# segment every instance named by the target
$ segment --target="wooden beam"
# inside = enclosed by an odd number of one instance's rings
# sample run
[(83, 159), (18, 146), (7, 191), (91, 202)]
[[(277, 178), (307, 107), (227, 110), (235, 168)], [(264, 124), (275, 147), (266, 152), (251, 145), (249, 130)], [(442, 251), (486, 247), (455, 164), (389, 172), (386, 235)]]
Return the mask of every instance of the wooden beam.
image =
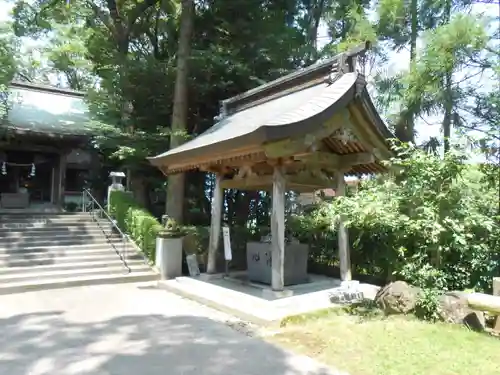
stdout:
[(216, 173), (215, 181), (215, 185), (212, 203), (211, 213), (210, 232), (208, 254), (207, 269), (207, 273), (212, 274), (217, 273), (216, 263), (217, 265), (217, 252), (218, 248), (221, 229), (222, 213), (223, 189), (221, 185), (222, 175)]
[(353, 103), (348, 106), (349, 113), (350, 112), (353, 118), (359, 126), (354, 125), (351, 121), (351, 128), (356, 135), (360, 138), (361, 142), (368, 145), (372, 145), (373, 148), (376, 148), (382, 160), (388, 160), (393, 156), (387, 145), (385, 140), (378, 134), (373, 131), (370, 123), (362, 113), (359, 108), (359, 106)]
[(474, 310), (491, 312), (495, 315), (500, 315), (500, 296), (496, 296), (482, 293), (470, 293), (467, 297), (467, 301), (469, 306)]
[[(341, 214), (338, 225), (338, 248), (340, 267), (340, 276), (342, 281), (349, 281), (352, 279), (351, 268), (350, 254), (349, 243), (348, 231), (344, 224), (344, 219)], [(336, 187), (335, 191), (337, 196), (345, 196), (345, 188), (346, 186), (343, 173), (337, 173), (336, 178)]]
[(272, 176), (266, 175), (262, 176), (254, 175), (247, 177), (243, 178), (239, 178), (227, 179), (221, 181), (221, 187), (225, 189), (249, 189), (264, 186), (272, 186)]
[[(256, 190), (271, 191), (273, 184), (273, 175), (254, 175), (249, 177), (239, 178), (227, 179), (221, 181), (221, 186), (226, 189)], [(318, 176), (308, 175), (300, 173), (296, 175), (284, 175), (285, 180), (290, 188), (290, 190), (296, 190), (296, 188), (305, 187), (311, 188), (307, 190), (315, 189), (330, 188), (333, 181)]]
[(256, 145), (252, 145), (229, 151), (215, 153), (208, 156), (196, 157), (184, 162), (178, 163), (173, 163), (168, 165), (168, 170), (177, 170), (185, 168), (198, 167), (205, 167), (221, 165), (225, 165), (229, 166), (233, 163), (247, 163), (250, 161), (262, 160), (266, 156), (262, 153), (262, 149)]
[(31, 143), (31, 142), (20, 143), (14, 142), (8, 142), (0, 141), (0, 149), (7, 150), (25, 151), (36, 152), (59, 153), (61, 152), (60, 144), (52, 146), (48, 145), (44, 145), (36, 144), (36, 142)]
[(327, 121), (313, 133), (309, 133), (308, 135), (295, 138), (290, 138), (283, 140), (266, 144), (264, 147), (264, 152), (268, 158), (277, 158), (291, 156), (298, 153), (303, 152), (312, 146), (314, 148), (316, 143), (327, 137), (331, 134), (349, 121), (349, 112), (346, 110), (342, 110)]
[(309, 164), (330, 169), (349, 169), (355, 165), (375, 163), (375, 156), (370, 153), (361, 153), (341, 155), (334, 154), (323, 152), (317, 152), (309, 154), (305, 155), (297, 156), (294, 158), (303, 162), (306, 164)]
[(286, 186), (283, 167), (281, 166), (275, 166), (273, 176), (272, 204), (271, 225), (272, 247), (272, 289), (275, 291), (282, 291), (284, 288), (284, 267), (285, 245), (285, 194)]

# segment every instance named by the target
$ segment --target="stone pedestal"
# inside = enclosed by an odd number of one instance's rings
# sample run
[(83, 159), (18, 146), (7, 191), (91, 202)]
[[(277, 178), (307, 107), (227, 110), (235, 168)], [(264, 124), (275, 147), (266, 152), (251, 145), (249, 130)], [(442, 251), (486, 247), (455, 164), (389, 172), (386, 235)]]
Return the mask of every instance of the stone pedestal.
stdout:
[[(250, 281), (266, 284), (271, 284), (272, 278), (272, 247), (271, 243), (253, 242), (247, 243), (247, 259), (248, 277)], [(285, 245), (284, 258), (284, 286), (299, 284), (308, 282), (307, 268), (308, 254), (308, 246), (304, 244), (295, 244), (291, 243)]]
[(183, 238), (156, 238), (156, 254), (155, 265), (159, 271), (162, 280), (170, 279), (182, 276), (182, 248)]

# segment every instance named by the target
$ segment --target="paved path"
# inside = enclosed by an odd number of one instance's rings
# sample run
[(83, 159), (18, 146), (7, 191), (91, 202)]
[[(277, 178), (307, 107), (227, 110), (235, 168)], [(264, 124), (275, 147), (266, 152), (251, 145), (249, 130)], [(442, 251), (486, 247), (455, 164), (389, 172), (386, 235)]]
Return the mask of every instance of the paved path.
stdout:
[(308, 358), (290, 354), (257, 338), (249, 336), (229, 326), (239, 323), (234, 318), (145, 284), (124, 284), (118, 285), (84, 287), (0, 296), (0, 374), (21, 375), (201, 375), (332, 375), (329, 371)]

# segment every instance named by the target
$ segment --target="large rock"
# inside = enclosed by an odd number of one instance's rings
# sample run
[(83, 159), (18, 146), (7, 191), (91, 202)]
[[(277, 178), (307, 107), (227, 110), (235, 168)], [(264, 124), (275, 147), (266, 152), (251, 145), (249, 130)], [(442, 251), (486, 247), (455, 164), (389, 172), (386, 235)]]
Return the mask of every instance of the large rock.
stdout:
[(406, 314), (412, 312), (415, 308), (419, 294), (419, 289), (410, 285), (403, 281), (397, 281), (391, 283), (380, 289), (375, 298), (375, 301), (382, 310), (387, 314)]
[(472, 329), (480, 331), (484, 330), (485, 326), (485, 318), (483, 312), (474, 310), (469, 307), (468, 298), (468, 293), (455, 291), (453, 292), (448, 292), (439, 297), (438, 315), (444, 322), (456, 324), (463, 324)]

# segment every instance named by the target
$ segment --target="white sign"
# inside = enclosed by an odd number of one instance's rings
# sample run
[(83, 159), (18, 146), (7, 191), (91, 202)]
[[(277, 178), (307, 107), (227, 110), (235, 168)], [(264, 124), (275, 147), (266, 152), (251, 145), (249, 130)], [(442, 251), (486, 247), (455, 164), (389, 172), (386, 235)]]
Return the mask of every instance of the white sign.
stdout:
[(224, 252), (225, 260), (227, 261), (231, 261), (232, 259), (232, 255), (230, 237), (230, 232), (229, 227), (224, 227), (222, 228), (223, 236)]

